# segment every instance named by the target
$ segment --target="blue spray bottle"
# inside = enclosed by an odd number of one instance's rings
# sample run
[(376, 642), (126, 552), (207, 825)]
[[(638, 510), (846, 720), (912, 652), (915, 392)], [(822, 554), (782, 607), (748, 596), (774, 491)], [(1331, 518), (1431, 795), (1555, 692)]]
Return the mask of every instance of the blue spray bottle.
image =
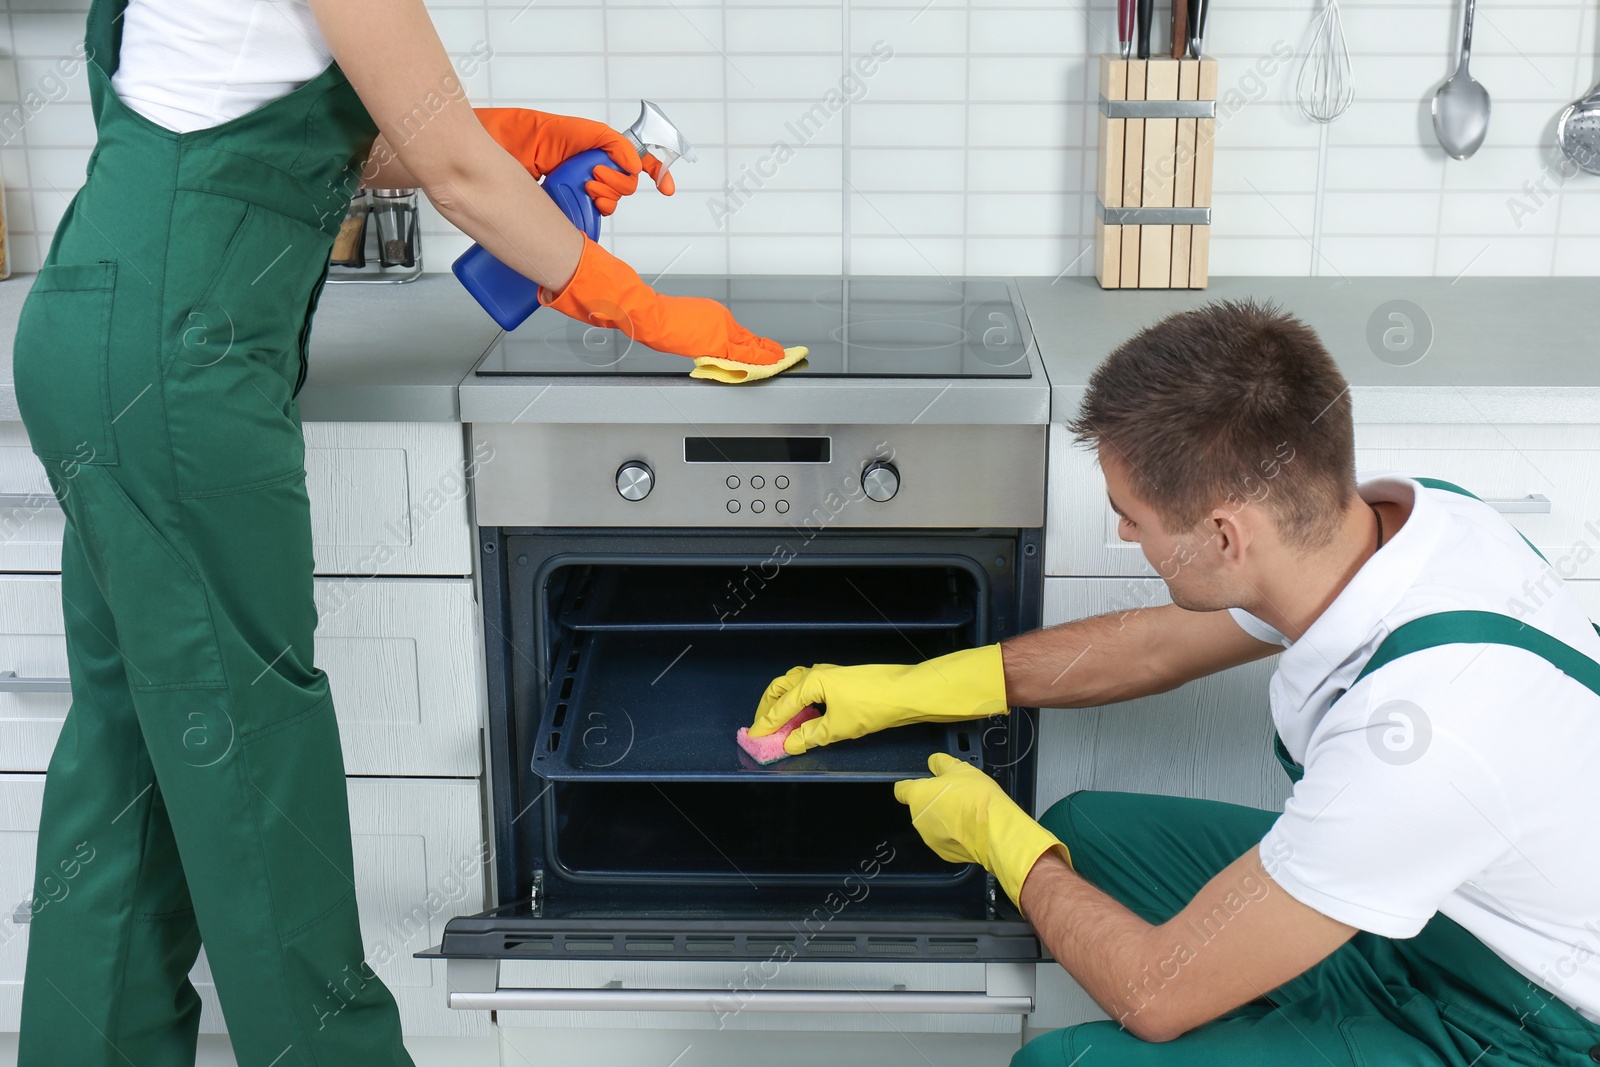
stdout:
[[(476, 243), (454, 262), (452, 272), (503, 329), (512, 331), (539, 308), (539, 285), (500, 261)], [(591, 148), (564, 161), (546, 175), (541, 185), (572, 223), (592, 240), (598, 239), (601, 215), (583, 187), (592, 179), (596, 165), (615, 165), (603, 150)], [(661, 161), (663, 173), (680, 157), (694, 163), (697, 157), (693, 147), (655, 103), (641, 100), (641, 115), (623, 134), (641, 155), (648, 151)]]

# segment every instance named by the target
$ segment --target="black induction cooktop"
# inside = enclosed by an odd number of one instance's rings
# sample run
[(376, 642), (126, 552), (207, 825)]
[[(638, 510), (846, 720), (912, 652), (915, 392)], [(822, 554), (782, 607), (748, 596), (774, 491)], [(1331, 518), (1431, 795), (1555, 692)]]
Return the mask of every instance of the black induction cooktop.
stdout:
[[(768, 276), (680, 276), (659, 278), (653, 286), (664, 294), (709, 297), (727, 305), (744, 326), (785, 346), (806, 345), (810, 351), (805, 362), (788, 372), (789, 376), (927, 378), (1030, 378), (1031, 335), (1011, 284), (1002, 278), (928, 278)], [(615, 330), (586, 326), (549, 309), (540, 309), (516, 330), (501, 335), (475, 370), (478, 376), (555, 375), (684, 375), (688, 363), (683, 357), (656, 351)]]

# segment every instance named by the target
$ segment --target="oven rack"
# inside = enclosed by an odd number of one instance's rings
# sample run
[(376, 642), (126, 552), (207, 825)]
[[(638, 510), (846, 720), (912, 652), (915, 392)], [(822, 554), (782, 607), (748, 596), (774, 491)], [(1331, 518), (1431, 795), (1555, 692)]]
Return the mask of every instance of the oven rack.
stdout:
[(727, 782), (856, 780), (888, 782), (927, 775), (927, 757), (942, 750), (981, 767), (985, 722), (917, 723), (828, 746), (763, 767), (736, 746), (735, 731), (751, 722), (759, 699), (771, 680), (799, 663), (915, 662), (957, 649), (960, 631), (812, 630), (776, 635), (749, 629), (690, 633), (646, 628), (560, 631), (531, 754), (531, 770), (544, 780), (626, 780)]

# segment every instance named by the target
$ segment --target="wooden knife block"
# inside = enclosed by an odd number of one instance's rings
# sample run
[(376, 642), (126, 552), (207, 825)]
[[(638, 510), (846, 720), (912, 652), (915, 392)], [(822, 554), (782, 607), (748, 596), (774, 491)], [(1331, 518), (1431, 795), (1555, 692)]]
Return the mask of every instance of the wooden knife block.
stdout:
[(1100, 57), (1099, 154), (1095, 232), (1095, 276), (1104, 289), (1203, 288), (1207, 285), (1217, 67), (1214, 59), (1178, 60), (1163, 57), (1139, 60), (1104, 54)]

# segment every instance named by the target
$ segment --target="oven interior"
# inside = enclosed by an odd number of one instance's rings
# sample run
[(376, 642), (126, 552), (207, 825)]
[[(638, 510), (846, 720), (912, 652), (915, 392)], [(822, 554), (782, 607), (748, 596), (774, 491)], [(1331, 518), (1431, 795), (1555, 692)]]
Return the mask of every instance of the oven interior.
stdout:
[(927, 755), (944, 750), (985, 769), (1013, 796), (1032, 806), (1034, 713), (1030, 708), (976, 722), (909, 725), (761, 766), (735, 745), (734, 731), (749, 723), (768, 683), (798, 664), (910, 663), (996, 640), (1038, 624), (1039, 531), (953, 531), (742, 534), (714, 531), (480, 530), (484, 566), (498, 907), (471, 929), (495, 935), (496, 954), (519, 955), (565, 937), (565, 956), (583, 955), (583, 937), (652, 930), (682, 939), (703, 919), (718, 931), (706, 953), (729, 937), (793, 936), (806, 916), (850, 884), (848, 920), (870, 924), (880, 937), (907, 935), (916, 955), (936, 954), (942, 924), (1009, 923), (1022, 930), (1015, 911), (981, 867), (946, 863), (924, 844), (892, 792), (894, 780), (927, 774)]

